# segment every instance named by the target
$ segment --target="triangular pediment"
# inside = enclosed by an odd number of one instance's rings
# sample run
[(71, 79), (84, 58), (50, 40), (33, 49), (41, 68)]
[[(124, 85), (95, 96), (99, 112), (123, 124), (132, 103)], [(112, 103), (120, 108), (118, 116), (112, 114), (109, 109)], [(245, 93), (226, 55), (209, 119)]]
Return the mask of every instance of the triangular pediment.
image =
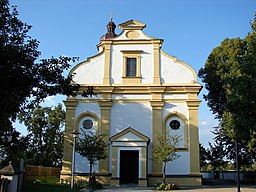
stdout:
[(110, 138), (111, 142), (129, 142), (133, 141), (140, 142), (149, 142), (149, 138), (146, 136), (142, 134), (130, 127), (129, 127), (113, 136)]
[(146, 24), (140, 22), (135, 20), (129, 20), (129, 21), (119, 24), (119, 28), (121, 28), (123, 30), (132, 30), (136, 29), (141, 30), (146, 27)]

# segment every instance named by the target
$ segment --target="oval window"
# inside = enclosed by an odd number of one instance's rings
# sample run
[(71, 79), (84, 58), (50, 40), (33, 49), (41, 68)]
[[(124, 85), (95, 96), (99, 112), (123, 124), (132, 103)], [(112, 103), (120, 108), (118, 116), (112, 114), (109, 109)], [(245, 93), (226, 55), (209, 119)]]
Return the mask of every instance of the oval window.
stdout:
[(170, 129), (177, 130), (180, 128), (180, 122), (177, 120), (172, 120), (169, 124), (169, 126), (172, 128)]
[(83, 128), (86, 129), (91, 129), (93, 125), (93, 124), (92, 120), (88, 119), (87, 119), (83, 121)]

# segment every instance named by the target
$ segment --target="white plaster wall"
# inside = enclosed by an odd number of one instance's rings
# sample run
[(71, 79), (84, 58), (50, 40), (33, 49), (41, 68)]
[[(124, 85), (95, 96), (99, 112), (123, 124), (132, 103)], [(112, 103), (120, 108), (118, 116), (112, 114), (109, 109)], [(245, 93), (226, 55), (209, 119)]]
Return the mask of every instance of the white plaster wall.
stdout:
[(111, 82), (114, 84), (122, 84), (123, 68), (123, 55), (122, 50), (143, 50), (143, 53), (141, 53), (141, 68), (142, 84), (149, 84), (153, 82), (153, 45), (148, 44), (126, 45), (114, 45), (112, 46), (111, 65)]
[(174, 102), (174, 103), (169, 102), (165, 102), (163, 109), (163, 118), (167, 115), (171, 113), (171, 112), (175, 112), (176, 111), (177, 113), (181, 113), (182, 114), (188, 119), (188, 108), (186, 103), (184, 102), (179, 103), (177, 102), (178, 103)]
[(123, 102), (119, 103), (114, 103), (112, 106), (111, 110), (110, 131), (110, 137), (129, 127), (133, 128), (139, 132), (152, 139), (152, 113), (151, 106), (149, 102), (142, 103), (130, 102), (128, 103)]
[(112, 95), (112, 97), (110, 98), (119, 100), (122, 99), (137, 99), (135, 100), (142, 99), (146, 99), (150, 100), (152, 97), (151, 95), (147, 95), (139, 94), (141, 95), (136, 94), (138, 95), (132, 94), (114, 94), (116, 95)]
[(99, 120), (100, 118), (100, 105), (99, 107), (98, 103), (87, 103), (79, 102), (76, 108), (75, 113), (75, 118), (76, 118), (81, 114), (85, 112), (89, 112), (93, 113), (98, 116)]
[[(150, 138), (150, 143), (148, 147), (148, 174), (152, 173), (152, 161), (149, 159), (152, 159), (152, 143), (151, 145), (152, 139), (152, 109), (150, 103), (139, 103), (133, 102), (125, 103), (121, 102), (123, 103), (114, 103), (112, 106), (111, 111), (110, 132), (110, 137), (129, 127), (133, 128), (139, 132)], [(109, 161), (109, 167), (113, 166), (111, 165), (112, 161)]]
[[(99, 120), (100, 118), (100, 108), (98, 104), (99, 103), (78, 103), (77, 107), (75, 111), (75, 118), (76, 118), (81, 114), (85, 112), (89, 112), (93, 113), (98, 116)], [(80, 156), (80, 154), (76, 152), (75, 155), (75, 172), (84, 173), (89, 173), (89, 165), (88, 160), (84, 157)], [(82, 127), (82, 122), (86, 119), (90, 119), (93, 121), (93, 125), (92, 129), (86, 131), (88, 132), (90, 131), (95, 134), (96, 132), (96, 124), (95, 120), (92, 117), (84, 116), (79, 123), (79, 126), (80, 130), (83, 126)], [(98, 172), (98, 164), (94, 167), (94, 171), (97, 172)], [(84, 136), (81, 134), (79, 136), (80, 138)], [(83, 131), (79, 130), (80, 133), (82, 133), (82, 132)]]
[(101, 94), (97, 94), (95, 97), (95, 95), (86, 97), (81, 96), (83, 95), (78, 95), (74, 98), (78, 99), (82, 99), (83, 101), (83, 99), (90, 100), (96, 100), (101, 99)]
[(171, 162), (169, 162), (167, 163), (166, 172), (167, 175), (180, 175), (189, 174), (190, 172), (190, 157), (189, 152), (179, 152), (177, 153), (181, 156), (179, 158)]
[(160, 55), (161, 65), (161, 83), (190, 83), (194, 80), (195, 80), (193, 72), (187, 67), (185, 65), (175, 62), (174, 59), (172, 59), (166, 56), (161, 53)]
[[(76, 156), (75, 163), (75, 172), (85, 173), (89, 173), (89, 164), (88, 160), (84, 157), (83, 157), (78, 153), (76, 151), (75, 158)], [(94, 118), (93, 118), (89, 116), (86, 116), (80, 120), (79, 125), (79, 133), (80, 133), (78, 137), (81, 138), (85, 137), (84, 136), (82, 131), (83, 126), (82, 124), (84, 120), (88, 119), (92, 120), (93, 124), (92, 128), (90, 129), (83, 129), (84, 130), (86, 134), (90, 134), (90, 132), (95, 135), (96, 133), (97, 124)], [(98, 164), (97, 164), (93, 167), (93, 171), (98, 172)]]
[[(136, 31), (138, 33), (138, 37), (135, 39), (144, 39), (142, 40), (149, 39), (153, 39), (151, 38), (146, 35), (140, 30), (133, 30), (132, 31)], [(115, 39), (118, 40), (132, 40), (126, 37), (126, 33), (129, 31), (131, 31), (131, 30), (124, 30), (122, 34)]]
[[(166, 121), (165, 129), (166, 127), (166, 131), (169, 135), (170, 136), (178, 136), (180, 140), (178, 148), (179, 146), (179, 148), (183, 148), (185, 147), (184, 144), (184, 130), (185, 124), (182, 119), (179, 118), (175, 116), (174, 116), (170, 118)], [(172, 129), (169, 124), (171, 124), (169, 123), (173, 120), (176, 120), (180, 122), (180, 128), (176, 130)]]
[(75, 69), (74, 73), (76, 73), (74, 77), (74, 81), (79, 84), (91, 84), (89, 85), (96, 84), (101, 84), (103, 83), (104, 69), (104, 54), (100, 55), (100, 56), (93, 58), (90, 59), (89, 62), (85, 62), (82, 64), (79, 65), (77, 69)]
[(162, 98), (165, 99), (188, 99), (188, 98), (187, 94), (163, 94)]

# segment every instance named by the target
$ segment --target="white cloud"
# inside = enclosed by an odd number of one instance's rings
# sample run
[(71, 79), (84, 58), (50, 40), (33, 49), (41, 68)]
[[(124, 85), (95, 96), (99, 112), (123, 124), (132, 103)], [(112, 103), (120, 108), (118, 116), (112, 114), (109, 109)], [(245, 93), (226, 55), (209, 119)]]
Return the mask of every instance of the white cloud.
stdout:
[(210, 124), (206, 121), (202, 121), (201, 123), (200, 121), (200, 125), (205, 125)]
[(45, 97), (47, 98), (43, 101), (45, 102), (43, 102), (40, 104), (44, 107), (50, 107), (56, 105), (56, 103), (55, 96), (48, 96), (50, 97)]

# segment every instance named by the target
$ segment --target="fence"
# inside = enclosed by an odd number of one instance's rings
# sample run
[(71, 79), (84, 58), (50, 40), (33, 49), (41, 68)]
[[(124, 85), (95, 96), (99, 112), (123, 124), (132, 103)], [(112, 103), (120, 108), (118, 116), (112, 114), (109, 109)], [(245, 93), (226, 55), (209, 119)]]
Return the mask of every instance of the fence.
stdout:
[[(231, 180), (236, 180), (237, 176), (236, 173), (237, 175), (236, 171), (215, 171), (217, 172), (209, 171), (205, 171), (201, 172), (203, 178), (208, 179), (214, 179)], [(256, 181), (256, 171), (240, 171), (240, 175), (239, 173), (240, 179), (242, 181)]]
[(60, 177), (60, 174), (61, 168), (51, 167), (36, 166), (32, 165), (28, 165), (25, 167), (26, 175), (26, 176), (30, 177), (34, 176), (43, 177), (49, 177), (53, 176)]

